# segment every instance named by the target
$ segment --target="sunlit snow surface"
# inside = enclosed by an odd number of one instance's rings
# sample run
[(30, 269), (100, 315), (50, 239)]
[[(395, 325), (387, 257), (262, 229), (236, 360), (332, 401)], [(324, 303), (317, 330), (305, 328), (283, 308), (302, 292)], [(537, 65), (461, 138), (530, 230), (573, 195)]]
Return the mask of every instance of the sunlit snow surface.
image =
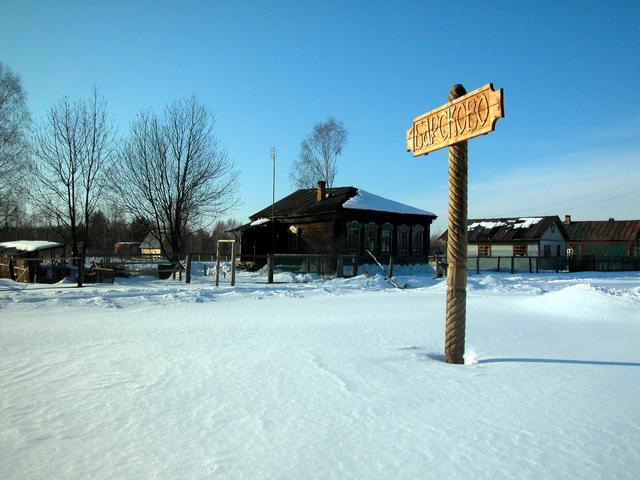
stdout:
[(0, 280), (0, 479), (205, 479), (503, 479), (636, 479), (640, 477), (640, 274), (608, 274), (472, 275), (469, 279), (466, 366), (451, 366), (442, 362), (445, 284), (423, 268), (398, 269), (396, 281), (408, 288), (397, 291), (371, 266), (365, 276), (324, 281), (316, 276), (276, 275), (277, 284), (265, 285), (263, 275), (241, 273), (234, 289), (224, 279), (219, 289), (212, 286), (212, 278), (196, 274), (192, 285), (141, 278), (78, 289), (67, 283), (50, 286), (28, 286)]
[(61, 248), (65, 246), (61, 243), (46, 241), (23, 240), (21, 241), (14, 241), (4, 242), (0, 243), (0, 247), (8, 249), (16, 249), (22, 251), (32, 252), (51, 249), (56, 248)]
[(429, 215), (436, 216), (433, 213), (423, 210), (370, 193), (359, 188), (356, 195), (343, 203), (343, 208), (348, 209), (371, 210), (406, 214)]
[(471, 231), (477, 228), (492, 229), (497, 227), (508, 226), (512, 228), (516, 228), (527, 229), (543, 220), (542, 218), (538, 217), (523, 217), (515, 219), (510, 219), (506, 221), (481, 221), (472, 223), (468, 225), (467, 230)]

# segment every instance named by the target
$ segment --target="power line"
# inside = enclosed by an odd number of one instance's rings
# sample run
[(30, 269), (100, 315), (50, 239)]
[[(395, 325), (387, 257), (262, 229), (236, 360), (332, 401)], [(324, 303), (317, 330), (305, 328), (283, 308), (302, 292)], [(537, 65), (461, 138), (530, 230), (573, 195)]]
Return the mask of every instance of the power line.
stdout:
[[(626, 185), (640, 181), (640, 177), (633, 178), (634, 179), (593, 192), (564, 200), (558, 202), (550, 203), (530, 208), (522, 209), (505, 214), (508, 215), (515, 215), (524, 212), (538, 211), (541, 209), (548, 207), (557, 207), (563, 204), (567, 209), (566, 205), (576, 200), (591, 197), (610, 190)], [(593, 203), (597, 203), (600, 201), (605, 201), (623, 196), (629, 195), (638, 192), (640, 190), (636, 190), (631, 192), (626, 193), (605, 199), (601, 200), (596, 200), (592, 202), (588, 202), (587, 204)], [(570, 208), (577, 208), (586, 204), (579, 204), (581, 205), (567, 207)]]
[(640, 193), (640, 189), (633, 191), (614, 196), (594, 201), (572, 206), (571, 208), (578, 208), (583, 206), (607, 201), (619, 198), (637, 193)]

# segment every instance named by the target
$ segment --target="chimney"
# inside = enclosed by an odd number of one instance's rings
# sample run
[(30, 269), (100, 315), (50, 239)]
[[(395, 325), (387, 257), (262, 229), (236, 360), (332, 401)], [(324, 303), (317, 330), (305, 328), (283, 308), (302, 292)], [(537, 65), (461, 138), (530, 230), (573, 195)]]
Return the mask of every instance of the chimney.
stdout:
[(565, 215), (565, 218), (563, 223), (566, 224), (571, 224), (571, 215)]
[(320, 202), (325, 199), (326, 194), (326, 190), (325, 185), (326, 187), (326, 182), (322, 180), (318, 181), (317, 188), (317, 193), (316, 198), (317, 202)]

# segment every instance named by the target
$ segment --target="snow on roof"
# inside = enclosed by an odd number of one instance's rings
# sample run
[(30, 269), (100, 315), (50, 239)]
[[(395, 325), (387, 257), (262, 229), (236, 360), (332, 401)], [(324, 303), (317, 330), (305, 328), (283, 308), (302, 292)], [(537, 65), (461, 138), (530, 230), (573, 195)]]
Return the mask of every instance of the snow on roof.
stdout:
[(13, 241), (0, 243), (0, 247), (6, 249), (14, 249), (18, 251), (26, 251), (31, 252), (48, 250), (58, 248), (63, 248), (64, 245), (60, 243), (47, 241), (35, 241), (24, 240), (20, 241)]
[(361, 189), (359, 189), (356, 195), (343, 203), (343, 208), (349, 209), (368, 210), (405, 214), (427, 215), (434, 216), (437, 216), (433, 213), (410, 206), (372, 194)]
[(251, 226), (257, 226), (265, 224), (269, 222), (271, 220), (267, 218), (260, 218), (250, 223)]
[(539, 217), (523, 217), (515, 219), (508, 219), (501, 221), (485, 221), (475, 222), (467, 226), (469, 231), (479, 228), (492, 229), (497, 227), (510, 226), (513, 228), (520, 228), (527, 229), (533, 225), (539, 223), (543, 219)]

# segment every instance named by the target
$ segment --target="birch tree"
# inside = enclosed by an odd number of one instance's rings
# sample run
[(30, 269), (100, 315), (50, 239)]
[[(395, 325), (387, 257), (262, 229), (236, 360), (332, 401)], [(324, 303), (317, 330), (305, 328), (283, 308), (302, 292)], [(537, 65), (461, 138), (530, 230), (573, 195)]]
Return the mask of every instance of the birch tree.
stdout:
[(324, 180), (328, 188), (332, 187), (336, 175), (338, 171), (337, 164), (338, 157), (341, 155), (347, 139), (347, 132), (342, 123), (332, 118), (328, 118), (325, 122), (314, 124), (312, 131), (306, 139), (302, 141), (299, 157), (292, 166), (290, 176), (293, 185), (298, 188), (314, 188), (319, 180)]
[(27, 136), (30, 123), (30, 116), (26, 101), (26, 94), (23, 88), (19, 77), (0, 61), (0, 223), (6, 225), (17, 220), (16, 213), (21, 209), (18, 201), (21, 182), (27, 169), (28, 157), (28, 143)]

